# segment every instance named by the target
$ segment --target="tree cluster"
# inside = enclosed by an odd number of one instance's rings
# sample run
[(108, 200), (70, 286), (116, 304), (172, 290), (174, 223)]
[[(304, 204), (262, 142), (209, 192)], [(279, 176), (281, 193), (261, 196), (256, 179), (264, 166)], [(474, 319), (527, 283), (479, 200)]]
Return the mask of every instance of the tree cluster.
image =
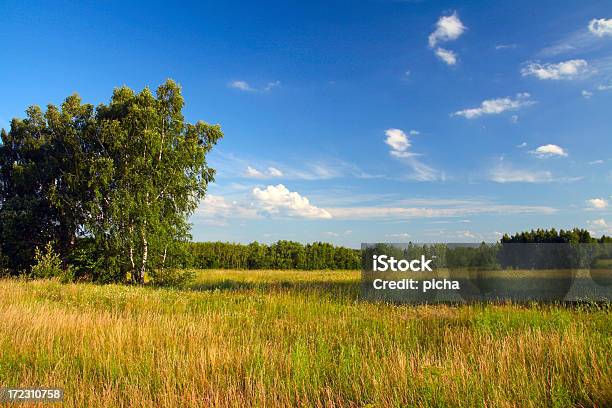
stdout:
[(334, 246), (328, 243), (317, 242), (304, 245), (297, 242), (281, 240), (270, 245), (254, 242), (247, 245), (218, 242), (203, 242), (187, 244), (189, 256), (189, 263), (192, 267), (202, 269), (218, 268), (237, 269), (290, 269), (309, 270), (332, 269), (359, 269), (361, 260), (359, 250)]
[(153, 93), (147, 88), (137, 93), (126, 87), (116, 88), (108, 105), (102, 104), (96, 107), (82, 102), (78, 95), (69, 96), (60, 107), (49, 105), (45, 111), (35, 105), (29, 108), (24, 119), (13, 119), (9, 131), (2, 130), (0, 152), (0, 249), (4, 268), (14, 274), (26, 272), (35, 264), (36, 252), (51, 243), (66, 268), (73, 268), (77, 275), (100, 281), (123, 281), (127, 278), (142, 283), (146, 274), (153, 276), (171, 266), (189, 238), (188, 216), (194, 211), (214, 176), (214, 170), (206, 164), (206, 155), (222, 136), (221, 127), (203, 122), (187, 123), (182, 114), (184, 103), (180, 87), (169, 79)]

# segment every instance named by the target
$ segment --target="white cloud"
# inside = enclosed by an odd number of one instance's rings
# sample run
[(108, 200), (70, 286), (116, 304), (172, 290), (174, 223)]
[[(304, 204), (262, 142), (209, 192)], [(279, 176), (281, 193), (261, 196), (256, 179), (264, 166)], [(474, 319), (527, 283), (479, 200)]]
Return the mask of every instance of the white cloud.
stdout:
[(274, 167), (269, 167), (268, 170), (269, 174), (273, 177), (281, 177), (283, 176), (283, 172), (280, 170)]
[(585, 90), (582, 90), (581, 95), (586, 99), (588, 99), (592, 97), (593, 96), (593, 92)]
[(589, 228), (589, 231), (592, 235), (607, 234), (609, 235), (612, 234), (612, 225), (608, 224), (604, 218), (597, 219), (588, 221), (587, 220), (587, 224)]
[(521, 69), (521, 76), (534, 76), (542, 80), (570, 80), (575, 79), (584, 75), (588, 72), (588, 63), (583, 59), (574, 59), (554, 64), (550, 63), (542, 64), (535, 62), (528, 63), (526, 66)]
[[(467, 199), (423, 199), (401, 200), (374, 207), (369, 204), (373, 197), (365, 198), (365, 201), (351, 202), (356, 205), (346, 207), (318, 208), (311, 204), (308, 199), (295, 192), (290, 192), (283, 184), (274, 186), (270, 185), (264, 189), (256, 188), (252, 190), (250, 196), (245, 196), (239, 201), (231, 201), (222, 196), (209, 194), (200, 204), (194, 215), (194, 222), (218, 226), (222, 226), (237, 220), (261, 219), (263, 215), (275, 215), (283, 217), (294, 217), (314, 219), (348, 219), (352, 220), (373, 219), (439, 218), (455, 218), (455, 222), (464, 223), (470, 222), (464, 217), (480, 214), (549, 214), (557, 212), (555, 208), (545, 206), (515, 205), (500, 204), (483, 200)], [(352, 235), (351, 229), (343, 231), (327, 231), (326, 235), (337, 237)]]
[[(465, 31), (466, 29), (455, 11), (452, 15), (446, 16), (441, 16), (436, 23), (436, 30), (429, 35), (428, 41), (430, 48), (435, 48), (439, 43), (457, 40)], [(457, 54), (453, 51), (439, 47), (438, 46), (435, 50), (435, 55), (448, 65), (455, 65), (458, 60)]]
[(515, 44), (498, 44), (500, 45), (496, 45), (495, 48), (497, 50), (509, 49), (513, 49), (517, 48), (517, 45)]
[(517, 124), (519, 120), (519, 116), (517, 115), (512, 115), (511, 117), (511, 121), (513, 124)]
[(589, 165), (593, 165), (602, 164), (604, 163), (604, 160), (598, 159), (600, 160), (596, 160), (588, 162)]
[[(418, 158), (419, 154), (408, 151), (412, 144), (408, 136), (403, 130), (391, 128), (384, 131), (387, 137), (385, 143), (391, 147), (390, 153), (392, 156), (402, 160), (412, 168), (413, 174), (408, 177), (418, 181), (434, 181), (442, 177), (441, 175), (433, 168), (421, 162)], [(412, 130), (409, 134), (414, 135), (418, 134), (418, 131)]]
[(546, 158), (555, 156), (566, 157), (568, 156), (567, 152), (561, 147), (557, 145), (553, 144), (548, 144), (537, 147), (535, 150), (529, 152), (535, 155), (539, 158)]
[(602, 91), (604, 91), (612, 89), (612, 84), (604, 85), (602, 84), (597, 86), (597, 90)]
[(428, 39), (430, 47), (434, 47), (440, 42), (444, 42), (456, 40), (458, 38), (465, 32), (466, 28), (459, 18), (456, 12), (449, 16), (441, 16), (436, 23), (436, 30), (430, 34)]
[(218, 226), (222, 226), (227, 224), (228, 220), (237, 218), (244, 219), (254, 219), (259, 218), (255, 209), (242, 205), (235, 201), (228, 201), (223, 196), (208, 194), (205, 198), (199, 205), (194, 214), (194, 217), (198, 220), (206, 224)]
[(604, 209), (608, 207), (608, 203), (605, 199), (601, 198), (595, 198), (587, 200), (587, 203), (591, 208), (596, 209)]
[(278, 81), (269, 82), (263, 89), (263, 91), (269, 91), (274, 88), (279, 87), (280, 87), (281, 83), (281, 82), (277, 80)]
[(406, 152), (411, 145), (407, 135), (403, 131), (399, 129), (390, 128), (385, 131), (387, 138), (385, 142), (388, 145), (392, 148), (392, 154), (396, 153)]
[(588, 27), (590, 32), (596, 36), (601, 37), (608, 35), (608, 36), (612, 36), (612, 19), (607, 19), (601, 18), (603, 19), (592, 19), (589, 23)]
[(525, 142), (523, 142), (515, 147), (519, 148), (523, 148), (527, 146), (527, 143)]
[(283, 177), (283, 172), (279, 169), (275, 167), (268, 167), (265, 173), (261, 171), (256, 168), (248, 166), (244, 174), (245, 177), (262, 179), (278, 177)]
[(253, 88), (245, 81), (239, 80), (235, 80), (237, 81), (233, 81), (229, 84), (230, 88), (239, 89), (237, 90), (248, 92), (252, 92), (257, 90)]
[(334, 237), (347, 236), (352, 234), (352, 231), (350, 230), (346, 230), (343, 232), (338, 232), (328, 231), (324, 232), (324, 234), (329, 236)]
[(310, 203), (308, 198), (300, 195), (299, 193), (290, 191), (282, 184), (275, 185), (268, 185), (264, 190), (257, 187), (252, 190), (252, 196), (257, 202), (257, 206), (266, 213), (274, 215), (280, 215), (294, 217), (300, 217), (314, 219), (327, 219), (332, 218), (332, 215), (324, 209), (316, 207)]
[(265, 177), (263, 173), (258, 170), (257, 169), (250, 166), (247, 166), (247, 168), (245, 174), (246, 177), (255, 178), (261, 178)]
[(435, 51), (436, 56), (446, 63), (448, 65), (455, 65), (457, 62), (457, 54), (453, 51), (438, 47)]
[(274, 81), (267, 83), (263, 88), (258, 88), (251, 86), (248, 82), (241, 80), (237, 80), (230, 82), (229, 87), (235, 89), (246, 92), (267, 92), (281, 85), (280, 81)]
[(469, 108), (455, 112), (450, 116), (462, 116), (468, 119), (473, 119), (486, 114), (499, 114), (508, 111), (516, 110), (522, 107), (534, 104), (535, 102), (530, 100), (530, 93), (517, 93), (515, 100), (509, 97), (486, 100), (481, 103), (480, 107), (476, 108)]
[(422, 218), (434, 218), (457, 217), (479, 214), (552, 214), (558, 210), (545, 206), (530, 206), (498, 204), (476, 201), (464, 205), (452, 207), (404, 207), (400, 206), (386, 207), (345, 207), (329, 208), (328, 210), (335, 219), (389, 219)]
[(548, 171), (534, 171), (522, 169), (516, 169), (506, 166), (498, 166), (491, 172), (490, 177), (491, 180), (498, 183), (540, 183), (553, 181), (552, 174)]
[(385, 237), (395, 238), (406, 239), (411, 237), (411, 235), (407, 233), (390, 233), (385, 235), (387, 236)]

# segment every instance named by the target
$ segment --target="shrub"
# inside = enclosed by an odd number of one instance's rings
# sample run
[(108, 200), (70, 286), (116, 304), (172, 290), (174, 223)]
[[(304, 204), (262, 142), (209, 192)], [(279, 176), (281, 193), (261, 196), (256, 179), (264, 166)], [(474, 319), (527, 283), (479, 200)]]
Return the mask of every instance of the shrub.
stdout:
[(31, 267), (30, 278), (41, 278), (43, 279), (57, 278), (64, 283), (72, 281), (74, 277), (72, 269), (69, 267), (64, 268), (59, 254), (54, 251), (51, 242), (47, 242), (44, 252), (37, 247), (35, 249), (35, 264)]
[(188, 269), (166, 268), (164, 269), (159, 269), (151, 272), (149, 276), (152, 284), (158, 286), (181, 288), (186, 286), (189, 283), (195, 279), (195, 271)]

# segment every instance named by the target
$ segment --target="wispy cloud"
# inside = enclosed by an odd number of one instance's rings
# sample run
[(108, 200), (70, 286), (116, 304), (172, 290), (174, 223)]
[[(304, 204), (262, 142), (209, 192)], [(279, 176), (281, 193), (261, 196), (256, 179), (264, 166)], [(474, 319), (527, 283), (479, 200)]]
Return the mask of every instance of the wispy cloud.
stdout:
[[(305, 196), (289, 189), (281, 184), (269, 185), (264, 188), (256, 187), (239, 199), (231, 201), (217, 195), (210, 195), (202, 202), (195, 215), (197, 221), (215, 225), (223, 225), (234, 220), (250, 220), (268, 218), (300, 218), (326, 220), (330, 219), (343, 220), (401, 220), (417, 218), (450, 219), (457, 223), (470, 223), (465, 217), (483, 214), (538, 214), (543, 215), (556, 213), (558, 209), (548, 206), (532, 205), (503, 204), (483, 199), (426, 199), (392, 200), (383, 199), (378, 202), (361, 202), (359, 198), (350, 205), (340, 207), (315, 205)], [(342, 232), (329, 231), (326, 235), (337, 237), (351, 235), (350, 229)]]
[(242, 91), (250, 92), (254, 92), (256, 90), (250, 86), (246, 81), (236, 80), (237, 81), (232, 81), (229, 85), (230, 88), (236, 89)]
[(226, 226), (230, 220), (238, 218), (241, 219), (254, 219), (261, 218), (258, 214), (256, 209), (247, 205), (241, 204), (236, 201), (229, 201), (223, 196), (208, 194), (205, 198), (199, 205), (194, 214), (194, 218), (200, 223), (208, 225), (219, 226)]
[(497, 50), (513, 49), (517, 48), (517, 44), (498, 44), (500, 45), (496, 45), (495, 48)]
[[(420, 161), (419, 157), (420, 155), (409, 150), (412, 144), (412, 143), (408, 135), (401, 129), (390, 128), (385, 131), (386, 138), (385, 143), (391, 148), (390, 155), (401, 160), (407, 164), (412, 168), (413, 173), (408, 177), (418, 181), (434, 181), (441, 178), (441, 174), (436, 170)], [(411, 135), (415, 135), (419, 132), (411, 131)]]
[(492, 170), (490, 176), (490, 180), (499, 183), (544, 183), (553, 181), (552, 173), (548, 171), (537, 171), (525, 169), (518, 169), (507, 166), (500, 165)]
[(470, 108), (454, 112), (450, 116), (462, 116), (468, 119), (473, 119), (485, 115), (500, 114), (506, 111), (512, 111), (517, 110), (523, 107), (532, 105), (536, 102), (530, 99), (530, 93), (518, 93), (515, 99), (509, 97), (485, 100), (481, 103), (480, 107), (474, 108)]
[(252, 166), (248, 166), (245, 172), (245, 176), (249, 178), (254, 178), (263, 179), (277, 177), (282, 177), (284, 172), (274, 167), (268, 167), (267, 172), (260, 171)]
[(235, 80), (230, 82), (228, 86), (233, 89), (245, 92), (267, 92), (281, 85), (280, 81), (275, 81), (269, 82), (261, 88), (257, 88), (250, 85), (247, 81), (241, 80)]
[(463, 217), (471, 215), (484, 214), (552, 214), (558, 211), (554, 208), (546, 206), (512, 205), (499, 204), (474, 200), (462, 205), (441, 207), (415, 207), (395, 206), (327, 208), (335, 219), (397, 219), (420, 218), (436, 218)]
[(456, 65), (456, 64), (458, 60), (457, 54), (453, 51), (438, 47), (435, 51), (435, 55), (443, 61), (448, 65)]
[(609, 235), (612, 234), (612, 225), (602, 218), (598, 219), (592, 220), (587, 221), (588, 230), (591, 234), (596, 236), (598, 235), (605, 234)]
[(320, 159), (316, 160), (302, 157), (298, 160), (280, 162), (276, 160), (263, 160), (259, 158), (244, 158), (231, 153), (226, 153), (217, 148), (211, 155), (210, 162), (212, 167), (218, 170), (217, 178), (257, 178), (261, 179), (280, 178), (287, 180), (307, 180), (312, 181), (339, 178), (350, 178), (367, 179), (380, 178), (383, 176), (368, 173), (356, 165), (337, 158)]
[(561, 183), (570, 183), (582, 180), (582, 177), (563, 177), (553, 176), (552, 172), (545, 170), (541, 170), (522, 168), (513, 166), (509, 163), (504, 163), (503, 161), (492, 168), (489, 174), (489, 180), (494, 182), (503, 184), (508, 183), (550, 183), (554, 182)]
[(589, 74), (588, 63), (585, 59), (574, 59), (557, 63), (550, 63), (528, 62), (521, 70), (521, 75), (525, 77), (528, 76), (533, 76), (541, 80), (571, 80), (581, 78)]

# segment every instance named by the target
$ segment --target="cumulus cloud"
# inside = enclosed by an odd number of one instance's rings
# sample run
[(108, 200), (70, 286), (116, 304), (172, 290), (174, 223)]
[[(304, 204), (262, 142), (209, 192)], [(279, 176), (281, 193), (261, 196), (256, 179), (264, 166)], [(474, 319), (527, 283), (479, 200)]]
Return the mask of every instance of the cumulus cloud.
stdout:
[(445, 49), (440, 47), (438, 47), (435, 51), (436, 56), (439, 58), (448, 65), (454, 65), (456, 64), (458, 59), (456, 53), (450, 50)]
[(596, 36), (600, 37), (607, 36), (612, 36), (612, 19), (606, 19), (602, 18), (600, 19), (592, 19), (589, 23), (588, 27), (590, 32)]
[[(386, 138), (385, 143), (391, 147), (390, 155), (396, 158), (401, 159), (411, 167), (414, 173), (409, 178), (419, 181), (434, 181), (440, 178), (439, 173), (431, 167), (421, 162), (418, 158), (419, 154), (414, 153), (409, 150), (412, 144), (412, 143), (407, 134), (401, 129), (390, 128), (385, 131)], [(413, 130), (409, 133), (416, 136), (419, 132)]]
[(537, 147), (535, 150), (529, 152), (539, 158), (545, 158), (557, 156), (558, 157), (567, 157), (568, 155), (566, 151), (561, 147), (557, 145), (553, 144), (548, 144)]
[(452, 15), (446, 16), (441, 16), (436, 23), (436, 28), (429, 36), (428, 41), (430, 48), (435, 48), (435, 55), (448, 65), (455, 65), (458, 60), (457, 54), (453, 51), (436, 46), (440, 43), (457, 40), (465, 31), (466, 29), (455, 11)]
[(385, 131), (386, 137), (385, 143), (392, 148), (391, 154), (396, 156), (400, 155), (405, 154), (411, 145), (407, 135), (400, 129), (389, 128)]
[(456, 12), (449, 16), (441, 16), (436, 23), (436, 30), (429, 35), (429, 45), (433, 48), (440, 42), (452, 41), (457, 39), (465, 32), (466, 28), (459, 18)]
[(542, 80), (570, 80), (578, 78), (585, 75), (588, 71), (588, 63), (583, 59), (574, 59), (554, 64), (550, 63), (543, 64), (536, 62), (531, 62), (529, 63), (521, 69), (521, 76), (534, 76)]
[(593, 198), (588, 200), (587, 199), (587, 203), (591, 209), (604, 209), (608, 207), (608, 203), (605, 199), (601, 198)]
[(585, 90), (582, 90), (581, 95), (586, 99), (588, 99), (592, 97), (593, 96), (593, 92)]
[(264, 190), (257, 187), (252, 190), (252, 196), (257, 202), (257, 206), (264, 212), (271, 215), (277, 215), (315, 219), (327, 219), (332, 218), (332, 215), (324, 209), (312, 205), (307, 197), (301, 196), (298, 192), (293, 192), (288, 189), (282, 184), (275, 185), (268, 185)]
[(473, 119), (483, 115), (498, 114), (508, 111), (512, 111), (517, 110), (522, 107), (531, 105), (535, 103), (534, 101), (530, 100), (530, 93), (517, 93), (515, 100), (509, 97), (486, 100), (481, 103), (480, 107), (474, 108), (469, 108), (455, 112), (450, 116), (462, 116), (468, 119)]

